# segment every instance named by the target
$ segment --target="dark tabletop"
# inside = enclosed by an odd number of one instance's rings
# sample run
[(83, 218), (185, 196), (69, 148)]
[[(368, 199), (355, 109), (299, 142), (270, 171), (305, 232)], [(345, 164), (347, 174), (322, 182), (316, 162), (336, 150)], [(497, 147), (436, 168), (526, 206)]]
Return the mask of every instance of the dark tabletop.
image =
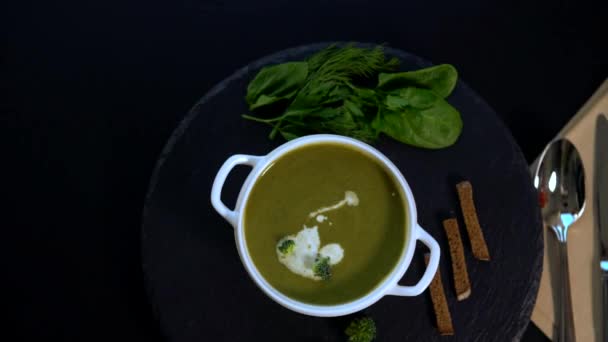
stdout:
[[(437, 63), (448, 62), (456, 65), (462, 78), (492, 106), (509, 127), (530, 162), (608, 75), (608, 33), (601, 1), (491, 1), (469, 0), (449, 1), (319, 0), (299, 2), (282, 0), (234, 1), (210, 0), (157, 3), (148, 1), (42, 2), (0, 3), (0, 134), (5, 157), (2, 161), (2, 209), (0, 247), (2, 306), (9, 319), (0, 335), (16, 335), (18, 340), (106, 341), (127, 339), (153, 341), (162, 339), (144, 292), (140, 253), (140, 226), (143, 201), (154, 164), (169, 135), (191, 106), (215, 83), (250, 61), (284, 48), (320, 41), (347, 40), (386, 43)], [(544, 337), (531, 325), (523, 341), (544, 341)]]

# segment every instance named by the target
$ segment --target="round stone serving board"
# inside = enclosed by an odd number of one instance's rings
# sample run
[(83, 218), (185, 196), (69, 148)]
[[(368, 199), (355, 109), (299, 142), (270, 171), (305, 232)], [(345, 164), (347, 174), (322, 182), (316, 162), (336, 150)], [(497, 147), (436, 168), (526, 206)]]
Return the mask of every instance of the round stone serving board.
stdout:
[[(542, 266), (543, 247), (540, 217), (526, 161), (510, 133), (493, 110), (471, 89), (460, 81), (448, 101), (461, 112), (464, 123), (463, 134), (454, 146), (440, 150), (428, 150), (411, 147), (383, 137), (375, 146), (399, 167), (411, 187), (417, 203), (419, 224), (438, 240), (442, 249), (441, 272), (455, 330), (454, 337), (442, 337), (438, 334), (428, 291), (417, 297), (385, 297), (361, 314), (371, 315), (377, 323), (377, 341), (510, 341), (519, 339), (528, 323), (537, 293)], [(344, 328), (352, 317), (324, 318), (308, 317), (285, 309), (268, 298), (257, 288), (242, 266), (235, 247), (232, 227), (213, 210), (209, 200), (212, 181), (221, 164), (232, 154), (241, 153), (263, 155), (282, 143), (282, 139), (268, 140), (269, 127), (240, 118), (248, 110), (244, 100), (247, 84), (262, 66), (294, 60), (301, 60), (329, 44), (322, 43), (285, 50), (258, 60), (238, 70), (213, 88), (196, 104), (177, 128), (162, 152), (152, 178), (144, 209), (142, 232), (142, 256), (148, 294), (163, 333), (172, 341), (345, 341)], [(454, 187), (461, 178), (471, 181), (480, 220), (492, 258), (489, 263), (473, 259)], [(454, 214), (459, 220), (473, 292), (467, 300), (458, 303), (454, 293), (449, 251), (441, 219)], [(233, 171), (224, 189), (225, 202), (232, 205), (249, 168), (243, 167)], [(423, 273), (425, 247), (420, 244), (402, 284), (413, 284)], [(402, 51), (386, 47), (386, 54), (400, 58), (402, 70), (431, 66), (429, 62)]]

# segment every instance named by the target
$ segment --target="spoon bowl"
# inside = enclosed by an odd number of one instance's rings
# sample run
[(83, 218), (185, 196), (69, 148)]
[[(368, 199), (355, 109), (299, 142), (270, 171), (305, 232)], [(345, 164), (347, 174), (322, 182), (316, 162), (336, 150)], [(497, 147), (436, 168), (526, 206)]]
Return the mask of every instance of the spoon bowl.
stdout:
[(556, 292), (558, 305), (557, 326), (555, 340), (559, 342), (570, 342), (575, 341), (569, 277), (567, 242), (568, 228), (583, 214), (585, 207), (585, 177), (583, 165), (579, 154), (575, 146), (566, 139), (558, 139), (548, 145), (541, 156), (533, 180), (538, 192), (540, 207), (544, 224), (554, 232), (558, 243), (559, 280)]
[(534, 178), (534, 185), (539, 193), (539, 203), (544, 223), (558, 234), (558, 240), (566, 240), (569, 226), (578, 219), (585, 209), (585, 178), (583, 165), (576, 147), (566, 139), (559, 139), (550, 143), (541, 156)]

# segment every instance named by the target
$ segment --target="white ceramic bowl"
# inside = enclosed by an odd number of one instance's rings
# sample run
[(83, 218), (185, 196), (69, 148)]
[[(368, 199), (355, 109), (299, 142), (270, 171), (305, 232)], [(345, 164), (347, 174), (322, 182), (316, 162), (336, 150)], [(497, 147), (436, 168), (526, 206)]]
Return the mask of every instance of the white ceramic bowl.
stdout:
[[(227, 159), (218, 172), (214, 181), (211, 194), (211, 203), (218, 213), (226, 219), (235, 229), (235, 238), (238, 251), (243, 264), (249, 274), (260, 289), (276, 302), (289, 309), (307, 315), (323, 317), (341, 316), (362, 310), (373, 304), (386, 295), (407, 296), (416, 296), (423, 292), (429, 285), (437, 270), (440, 256), (440, 249), (436, 241), (422, 228), (417, 224), (417, 213), (414, 198), (406, 180), (396, 166), (385, 156), (373, 147), (354, 139), (335, 135), (320, 134), (307, 136), (290, 141), (280, 146), (265, 156), (234, 155)], [(408, 231), (400, 259), (397, 264), (373, 290), (362, 297), (348, 303), (333, 305), (314, 305), (298, 301), (283, 294), (277, 290), (263, 278), (249, 255), (244, 232), (244, 222), (242, 213), (245, 207), (254, 184), (263, 171), (277, 159), (292, 150), (302, 146), (317, 143), (335, 143), (347, 145), (352, 148), (361, 151), (374, 158), (386, 167), (393, 175), (402, 189), (408, 208), (407, 227)], [(241, 164), (253, 166), (253, 168), (242, 186), (234, 211), (230, 209), (221, 202), (221, 191), (227, 176), (234, 167)], [(422, 277), (415, 286), (404, 286), (398, 285), (398, 281), (402, 278), (409, 266), (418, 240), (427, 246), (430, 250), (430, 261)]]

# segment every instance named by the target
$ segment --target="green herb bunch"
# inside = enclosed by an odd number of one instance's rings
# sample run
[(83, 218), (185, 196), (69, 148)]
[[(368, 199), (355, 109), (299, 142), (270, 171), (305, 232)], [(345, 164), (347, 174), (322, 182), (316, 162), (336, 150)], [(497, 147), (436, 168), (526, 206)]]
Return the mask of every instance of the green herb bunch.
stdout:
[[(458, 138), (462, 130), (462, 121), (459, 112), (444, 100), (452, 92), (457, 80), (457, 71), (450, 65), (442, 65), (408, 72), (388, 73), (397, 69), (399, 62), (396, 58), (387, 59), (381, 45), (374, 48), (364, 48), (348, 45), (343, 47), (331, 46), (313, 55), (305, 61), (288, 62), (263, 68), (248, 85), (246, 99), (249, 109), (265, 116), (244, 115), (244, 118), (264, 123), (273, 127), (269, 137), (273, 139), (279, 134), (287, 140), (314, 133), (330, 133), (348, 136), (369, 142), (375, 141), (381, 133), (407, 144), (425, 148), (437, 149), (452, 145)], [(279, 111), (280, 115), (268, 116)]]
[(373, 341), (376, 337), (376, 327), (375, 323), (373, 319), (369, 317), (363, 317), (352, 320), (345, 330), (349, 342), (369, 342)]

